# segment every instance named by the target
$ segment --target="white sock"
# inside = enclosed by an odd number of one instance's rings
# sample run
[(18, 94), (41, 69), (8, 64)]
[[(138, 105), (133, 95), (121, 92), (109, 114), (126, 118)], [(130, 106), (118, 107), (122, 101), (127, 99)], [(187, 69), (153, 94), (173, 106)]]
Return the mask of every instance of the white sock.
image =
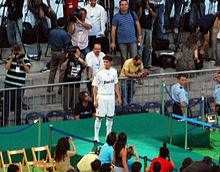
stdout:
[(95, 130), (95, 133), (94, 140), (97, 140), (99, 143), (99, 133), (101, 126), (101, 120), (97, 119), (95, 121), (95, 128), (94, 126)]
[(106, 139), (108, 135), (110, 132), (111, 132), (113, 123), (113, 118), (107, 118), (106, 123)]

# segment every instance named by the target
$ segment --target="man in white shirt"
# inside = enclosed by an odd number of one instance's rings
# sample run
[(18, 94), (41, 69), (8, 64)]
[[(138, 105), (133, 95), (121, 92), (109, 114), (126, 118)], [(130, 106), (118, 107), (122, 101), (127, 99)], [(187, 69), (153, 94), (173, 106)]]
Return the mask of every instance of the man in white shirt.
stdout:
[(115, 92), (116, 92), (118, 100), (118, 101), (117, 105), (120, 106), (121, 104), (121, 98), (119, 89), (117, 71), (116, 69), (111, 67), (112, 60), (112, 56), (107, 55), (103, 58), (104, 64), (104, 68), (99, 71), (96, 75), (94, 79), (92, 84), (94, 87), (93, 86), (94, 98), (94, 105), (96, 108), (95, 132), (95, 134), (94, 139), (98, 141), (99, 143), (99, 131), (101, 127), (101, 121), (103, 117), (107, 116), (106, 125), (106, 137), (111, 131), (113, 123), (113, 119), (115, 108)]
[(89, 32), (92, 27), (91, 22), (86, 18), (87, 14), (87, 13), (86, 9), (82, 8), (80, 10), (81, 15), (82, 13), (82, 18), (79, 20), (76, 16), (76, 22), (70, 22), (68, 29), (68, 34), (72, 36), (71, 41), (73, 46), (77, 46), (79, 47), (81, 52), (82, 52), (84, 56), (91, 51), (88, 45), (88, 40)]
[(95, 43), (92, 51), (90, 52), (86, 55), (86, 59), (85, 59), (87, 63), (87, 71), (88, 79), (89, 79), (91, 83), (90, 82), (87, 86), (91, 96), (93, 95), (92, 93), (91, 84), (93, 81), (93, 79), (96, 74), (99, 70), (103, 68), (104, 64), (103, 66), (103, 57), (106, 55), (102, 52), (101, 51), (101, 44), (99, 43)]
[[(104, 35), (104, 33), (106, 28), (105, 25), (107, 17), (105, 16), (107, 15), (105, 10), (101, 5), (97, 4), (97, 0), (90, 0), (90, 4), (86, 5), (85, 8), (87, 11), (87, 17), (92, 24), (92, 29), (90, 30), (89, 37), (89, 45), (90, 49), (92, 49), (95, 42), (99, 41), (103, 46), (105, 45), (104, 40), (105, 33)], [(105, 48), (103, 47), (102, 47), (103, 49)]]

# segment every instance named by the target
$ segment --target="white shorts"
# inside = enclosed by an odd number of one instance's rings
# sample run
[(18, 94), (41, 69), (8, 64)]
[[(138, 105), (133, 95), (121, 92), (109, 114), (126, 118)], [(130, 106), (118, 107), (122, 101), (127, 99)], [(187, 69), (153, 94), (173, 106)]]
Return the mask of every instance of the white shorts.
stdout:
[(114, 116), (115, 106), (115, 96), (113, 95), (99, 95), (97, 96), (98, 104), (98, 108), (96, 110), (96, 116), (100, 117), (104, 117), (107, 116), (112, 117)]

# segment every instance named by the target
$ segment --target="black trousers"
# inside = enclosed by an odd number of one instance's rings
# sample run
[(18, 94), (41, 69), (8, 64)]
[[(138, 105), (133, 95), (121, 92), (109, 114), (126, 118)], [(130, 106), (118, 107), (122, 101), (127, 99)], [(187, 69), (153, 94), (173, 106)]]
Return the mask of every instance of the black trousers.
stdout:
[(173, 105), (173, 114), (174, 114), (178, 115), (183, 116), (183, 114), (180, 106), (175, 103)]
[(220, 105), (216, 105), (216, 111), (218, 114), (219, 117), (220, 115)]

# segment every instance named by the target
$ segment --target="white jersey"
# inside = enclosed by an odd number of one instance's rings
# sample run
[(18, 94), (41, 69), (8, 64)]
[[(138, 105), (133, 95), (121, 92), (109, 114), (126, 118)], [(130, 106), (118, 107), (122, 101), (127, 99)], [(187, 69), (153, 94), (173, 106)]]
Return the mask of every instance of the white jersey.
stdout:
[(96, 86), (98, 89), (98, 95), (114, 95), (115, 93), (115, 84), (119, 83), (118, 82), (117, 70), (116, 69), (111, 67), (111, 68), (107, 70), (105, 69), (100, 70), (96, 75), (93, 81), (92, 86)]
[(104, 65), (103, 61), (103, 57), (106, 55), (102, 52), (99, 53), (99, 57), (97, 58), (93, 51), (89, 52), (86, 56), (86, 60), (85, 58), (87, 65), (87, 67), (91, 67), (92, 71), (92, 78), (94, 78), (94, 77), (99, 70), (103, 69)]

